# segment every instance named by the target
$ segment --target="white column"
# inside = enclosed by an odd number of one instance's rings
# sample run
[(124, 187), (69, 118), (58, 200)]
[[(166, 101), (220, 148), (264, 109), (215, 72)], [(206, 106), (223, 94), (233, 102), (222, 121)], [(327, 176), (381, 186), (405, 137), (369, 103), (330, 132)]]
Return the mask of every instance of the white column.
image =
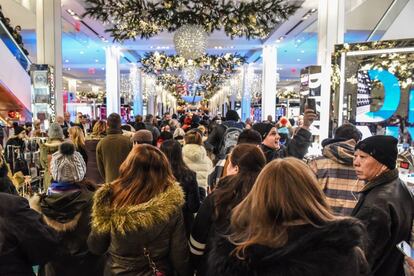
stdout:
[(130, 79), (132, 88), (133, 96), (133, 106), (134, 114), (135, 116), (139, 115), (143, 115), (143, 106), (142, 85), (142, 77), (141, 72), (136, 65), (137, 64), (133, 64), (130, 70)]
[(147, 110), (147, 114), (151, 114), (151, 115), (155, 116), (154, 111), (155, 111), (154, 106), (155, 108), (155, 97), (152, 93), (149, 97), (148, 102)]
[(77, 80), (75, 79), (69, 79), (68, 82), (68, 92), (76, 93), (77, 91)]
[(320, 140), (327, 138), (329, 134), (330, 107), (331, 93), (330, 78), (332, 73), (331, 68), (331, 54), (333, 53), (335, 44), (343, 43), (344, 33), (345, 0), (319, 0), (318, 19), (318, 64), (321, 65), (322, 70), (321, 77), (321, 96), (320, 129)]
[(108, 117), (111, 113), (116, 113), (120, 114), (120, 75), (119, 64), (120, 54), (119, 49), (115, 46), (110, 46), (105, 48), (106, 56), (106, 99), (107, 113)]
[(61, 34), (62, 30), (61, 15), (61, 0), (36, 0), (36, 36), (37, 58), (37, 64), (48, 64), (54, 68), (55, 99), (55, 114), (50, 114), (53, 117), (58, 114), (63, 114), (63, 96), (62, 73), (62, 47)]
[(266, 120), (267, 116), (271, 115), (273, 119), (275, 119), (276, 109), (276, 96), (277, 74), (277, 49), (275, 45), (264, 45), (263, 50), (263, 54), (262, 58), (263, 62), (263, 74), (262, 103), (262, 120)]
[(241, 107), (242, 111), (241, 116), (243, 122), (248, 118), (250, 118), (251, 102), (251, 89), (250, 85), (253, 78), (254, 72), (253, 64), (249, 64), (249, 65), (245, 64), (242, 69), (242, 94), (243, 92), (242, 99)]

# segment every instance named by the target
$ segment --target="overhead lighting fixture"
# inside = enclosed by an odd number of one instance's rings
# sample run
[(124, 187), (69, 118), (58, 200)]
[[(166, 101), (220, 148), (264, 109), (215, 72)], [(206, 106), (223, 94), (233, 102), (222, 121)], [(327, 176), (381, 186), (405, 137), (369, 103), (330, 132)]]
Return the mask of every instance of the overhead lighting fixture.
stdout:
[(80, 51), (80, 54), (83, 55), (84, 53), (84, 51)]
[(72, 9), (67, 9), (66, 11), (72, 16), (76, 14), (76, 13), (71, 10)]
[(81, 19), (78, 15), (74, 15), (72, 16), (73, 18), (74, 19), (78, 21), (82, 20)]
[(305, 51), (303, 50), (301, 50), (301, 53), (305, 53)]
[(298, 62), (300, 62), (302, 60), (298, 58), (297, 61)]
[(281, 41), (282, 40), (278, 39), (277, 38), (276, 43), (280, 43)]
[(100, 68), (103, 70), (105, 70), (105, 67)]
[(280, 39), (278, 40), (283, 41), (285, 37), (283, 36), (282, 36), (278, 38)]
[(100, 61), (97, 59), (94, 61), (98, 63)]
[(317, 10), (318, 9), (314, 8), (310, 10), (311, 13), (315, 13)]
[(67, 71), (70, 71), (71, 69), (72, 68), (67, 68)]
[(67, 63), (70, 61), (67, 59), (64, 61)]

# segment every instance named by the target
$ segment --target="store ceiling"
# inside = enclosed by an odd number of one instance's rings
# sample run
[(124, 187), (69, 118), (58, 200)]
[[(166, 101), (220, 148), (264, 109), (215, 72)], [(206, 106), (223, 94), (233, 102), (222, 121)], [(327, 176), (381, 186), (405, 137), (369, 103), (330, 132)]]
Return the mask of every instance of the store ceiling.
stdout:
[[(105, 26), (100, 22), (85, 17), (80, 25), (68, 12), (69, 9), (80, 15), (84, 12), (85, 2), (81, 0), (62, 0), (63, 33), (62, 38), (62, 46), (64, 70), (64, 76), (80, 79), (87, 89), (89, 84), (103, 86), (105, 77), (105, 56), (104, 47), (111, 44), (111, 39), (105, 32)], [(281, 80), (298, 79), (300, 69), (317, 63), (317, 15), (315, 14), (294, 28), (285, 39), (278, 44), (278, 71)], [(365, 41), (371, 31), (389, 6), (392, 0), (346, 0), (346, 29), (345, 42)], [(169, 33), (164, 33), (148, 40), (126, 41), (121, 47), (123, 55), (121, 62), (121, 70), (127, 73), (131, 63), (137, 62), (144, 53), (151, 51), (164, 51), (170, 54), (175, 54), (172, 40), (173, 34)], [(252, 61), (261, 62), (261, 55), (262, 41), (258, 40), (237, 39), (231, 40), (222, 32), (215, 32), (209, 37), (207, 53), (212, 54), (220, 54), (229, 52), (245, 55)], [(273, 43), (299, 22), (304, 14), (311, 9), (318, 7), (318, 0), (304, 0), (301, 9), (273, 33), (268, 42)], [(27, 27), (23, 33), (24, 41), (30, 51), (35, 51), (36, 39), (34, 29)], [(104, 42), (100, 37), (104, 37), (110, 42)], [(15, 15), (11, 15), (6, 11), (12, 19)]]

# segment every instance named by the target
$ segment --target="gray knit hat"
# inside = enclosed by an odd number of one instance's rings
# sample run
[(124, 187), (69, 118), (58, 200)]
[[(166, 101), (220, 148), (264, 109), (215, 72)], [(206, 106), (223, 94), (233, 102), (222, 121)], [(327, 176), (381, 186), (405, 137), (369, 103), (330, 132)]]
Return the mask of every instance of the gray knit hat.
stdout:
[(153, 136), (151, 132), (151, 131), (144, 129), (140, 129), (142, 130), (138, 130), (133, 136), (132, 135), (131, 142), (141, 144), (152, 144), (153, 140)]
[(64, 139), (64, 136), (63, 131), (59, 123), (55, 122), (49, 126), (48, 133), (48, 137), (51, 139)]
[(83, 180), (85, 176), (86, 172), (86, 165), (82, 157), (79, 152), (75, 151), (75, 146), (69, 142), (65, 142), (60, 145), (59, 150), (52, 155), (51, 166), (51, 174), (54, 180), (58, 182), (69, 183), (79, 182)]

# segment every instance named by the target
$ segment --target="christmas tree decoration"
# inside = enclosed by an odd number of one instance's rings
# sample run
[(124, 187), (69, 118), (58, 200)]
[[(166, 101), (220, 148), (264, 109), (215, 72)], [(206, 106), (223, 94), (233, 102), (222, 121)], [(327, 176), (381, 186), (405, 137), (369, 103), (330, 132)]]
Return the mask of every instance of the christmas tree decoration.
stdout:
[(85, 0), (87, 6), (85, 15), (99, 20), (110, 26), (106, 31), (110, 33), (115, 41), (123, 41), (139, 37), (147, 39), (157, 35), (163, 31), (174, 32), (186, 25), (199, 25), (208, 33), (222, 29), (230, 37), (245, 37), (249, 39), (265, 39), (277, 25), (284, 21), (300, 7), (283, 0), (263, 0), (241, 1), (206, 0), (155, 0), (151, 1), (145, 0), (112, 1), (102, 0)]
[(201, 25), (184, 25), (177, 30), (174, 35), (174, 40), (175, 48), (178, 54), (179, 55), (186, 59), (194, 60), (199, 58), (205, 54), (207, 45), (207, 40), (208, 36)]

